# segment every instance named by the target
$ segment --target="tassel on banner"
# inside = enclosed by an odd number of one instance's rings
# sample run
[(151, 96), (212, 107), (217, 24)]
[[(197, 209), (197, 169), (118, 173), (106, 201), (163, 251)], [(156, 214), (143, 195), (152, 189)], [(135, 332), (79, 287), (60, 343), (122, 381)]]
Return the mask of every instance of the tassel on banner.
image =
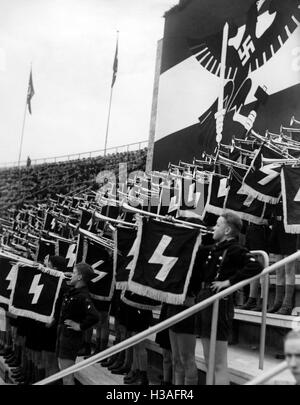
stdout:
[(201, 219), (204, 220), (206, 213), (209, 213), (214, 214), (218, 216), (222, 215), (224, 212), (225, 208), (221, 207), (217, 207), (209, 204), (207, 204), (204, 209)]
[(248, 194), (252, 196), (256, 199), (260, 201), (265, 202), (271, 204), (277, 205), (281, 198), (281, 194), (280, 192), (279, 197), (273, 197), (265, 195), (254, 189), (250, 186), (243, 183), (241, 189), (240, 188), (241, 193)]
[(116, 289), (119, 290), (125, 291), (126, 290), (128, 286), (128, 282), (126, 281), (117, 281), (116, 284)]
[(129, 290), (139, 295), (143, 296), (159, 301), (175, 305), (182, 305), (185, 300), (185, 293), (180, 294), (176, 294), (168, 292), (166, 292), (154, 289), (148, 286), (144, 286), (133, 281), (130, 281), (128, 287)]
[[(148, 311), (156, 310), (160, 309), (161, 305), (161, 304), (159, 301), (156, 306), (153, 302), (153, 304), (147, 304), (131, 300), (125, 296), (126, 292), (131, 292), (128, 290), (123, 290), (120, 299), (126, 304), (132, 307), (137, 308), (143, 310), (150, 310)], [(150, 298), (148, 297), (147, 297), (148, 299)]]

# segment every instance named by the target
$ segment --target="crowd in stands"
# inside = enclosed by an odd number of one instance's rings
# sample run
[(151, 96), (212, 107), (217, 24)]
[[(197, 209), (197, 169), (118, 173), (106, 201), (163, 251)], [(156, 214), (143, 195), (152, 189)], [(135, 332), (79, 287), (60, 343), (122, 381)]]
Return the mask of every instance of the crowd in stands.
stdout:
[(119, 167), (119, 163), (127, 163), (127, 168), (128, 172), (144, 169), (147, 155), (147, 148), (138, 150), (111, 154), (104, 156), (93, 157), (54, 163), (47, 163), (35, 165), (28, 165), (20, 168), (16, 167), (0, 169), (0, 215), (3, 217), (7, 216), (7, 207), (16, 206), (16, 202), (25, 202), (33, 204), (46, 202), (50, 198), (55, 198), (57, 193), (64, 194), (71, 193), (80, 187), (93, 187), (97, 188), (95, 181), (97, 174), (102, 170), (114, 171), (117, 176)]

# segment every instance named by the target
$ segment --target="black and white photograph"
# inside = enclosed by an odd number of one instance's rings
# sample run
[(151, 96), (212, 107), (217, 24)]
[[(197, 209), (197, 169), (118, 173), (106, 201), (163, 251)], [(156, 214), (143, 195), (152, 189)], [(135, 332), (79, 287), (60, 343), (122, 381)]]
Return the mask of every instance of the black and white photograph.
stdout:
[(76, 386), (76, 390), (95, 385), (100, 387), (99, 399), (138, 402), (149, 400), (200, 400), (205, 386), (231, 386), (233, 391), (239, 386), (300, 386), (300, 0), (0, 0), (0, 364), (0, 386)]

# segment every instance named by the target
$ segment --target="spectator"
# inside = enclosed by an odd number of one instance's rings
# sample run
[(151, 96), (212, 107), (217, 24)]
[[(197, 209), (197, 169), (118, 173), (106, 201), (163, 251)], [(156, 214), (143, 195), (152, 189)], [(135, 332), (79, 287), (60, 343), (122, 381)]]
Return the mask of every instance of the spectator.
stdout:
[[(216, 243), (211, 246), (201, 246), (198, 252), (192, 277), (191, 284), (200, 286), (200, 291), (198, 295), (198, 301), (204, 300), (213, 294), (238, 282), (254, 276), (262, 271), (262, 266), (247, 249), (239, 244), (238, 238), (242, 228), (242, 222), (238, 215), (231, 213), (225, 213), (218, 218), (214, 229), (213, 238)], [(217, 336), (215, 354), (216, 363), (215, 366), (215, 384), (220, 385), (229, 385), (229, 379), (227, 365), (227, 356), (228, 338), (231, 331), (231, 325), (234, 314), (233, 301), (232, 296), (228, 296), (220, 300), (219, 305), (219, 315), (217, 329)], [(198, 326), (198, 333), (201, 337), (206, 365), (208, 366), (212, 315), (212, 305), (202, 310), (197, 314)]]
[[(67, 368), (75, 364), (76, 357), (78, 352), (82, 346), (84, 341), (84, 331), (96, 324), (99, 320), (98, 313), (93, 304), (89, 295), (87, 285), (94, 276), (94, 271), (87, 263), (80, 263), (75, 265), (72, 277), (69, 283), (71, 287), (69, 291), (65, 294), (60, 315), (58, 331), (57, 344), (56, 352), (58, 357), (58, 362), (60, 370)], [(75, 383), (73, 374), (70, 374), (63, 378), (64, 385), (74, 385)]]
[(288, 333), (285, 338), (284, 347), (285, 356), (289, 369), (293, 375), (296, 381), (296, 385), (300, 385), (300, 331), (299, 329), (297, 330), (293, 330)]
[[(68, 288), (64, 280), (60, 290), (59, 296), (56, 303), (55, 310), (54, 319), (52, 323), (46, 324), (42, 331), (43, 345), (42, 350), (42, 354), (45, 372), (45, 377), (52, 375), (59, 371), (59, 369), (56, 355), (55, 354), (55, 350), (57, 334), (57, 328), (58, 318), (60, 311), (62, 303), (63, 296), (66, 292)], [(67, 268), (67, 262), (65, 258), (60, 256), (49, 256), (48, 263), (48, 267), (55, 270), (66, 272)]]

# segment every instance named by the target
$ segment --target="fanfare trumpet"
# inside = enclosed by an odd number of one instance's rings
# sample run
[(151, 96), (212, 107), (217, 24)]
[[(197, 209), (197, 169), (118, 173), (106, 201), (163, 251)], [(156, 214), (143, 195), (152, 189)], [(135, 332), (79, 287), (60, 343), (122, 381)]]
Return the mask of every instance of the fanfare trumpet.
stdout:
[[(281, 132), (286, 131), (292, 133), (300, 133), (300, 128), (285, 127), (281, 125), (280, 129), (280, 133), (283, 133)], [(300, 125), (300, 122), (299, 123)]]
[(300, 121), (298, 120), (296, 120), (294, 116), (292, 116), (290, 122), (290, 126), (291, 126), (295, 123), (300, 125)]

